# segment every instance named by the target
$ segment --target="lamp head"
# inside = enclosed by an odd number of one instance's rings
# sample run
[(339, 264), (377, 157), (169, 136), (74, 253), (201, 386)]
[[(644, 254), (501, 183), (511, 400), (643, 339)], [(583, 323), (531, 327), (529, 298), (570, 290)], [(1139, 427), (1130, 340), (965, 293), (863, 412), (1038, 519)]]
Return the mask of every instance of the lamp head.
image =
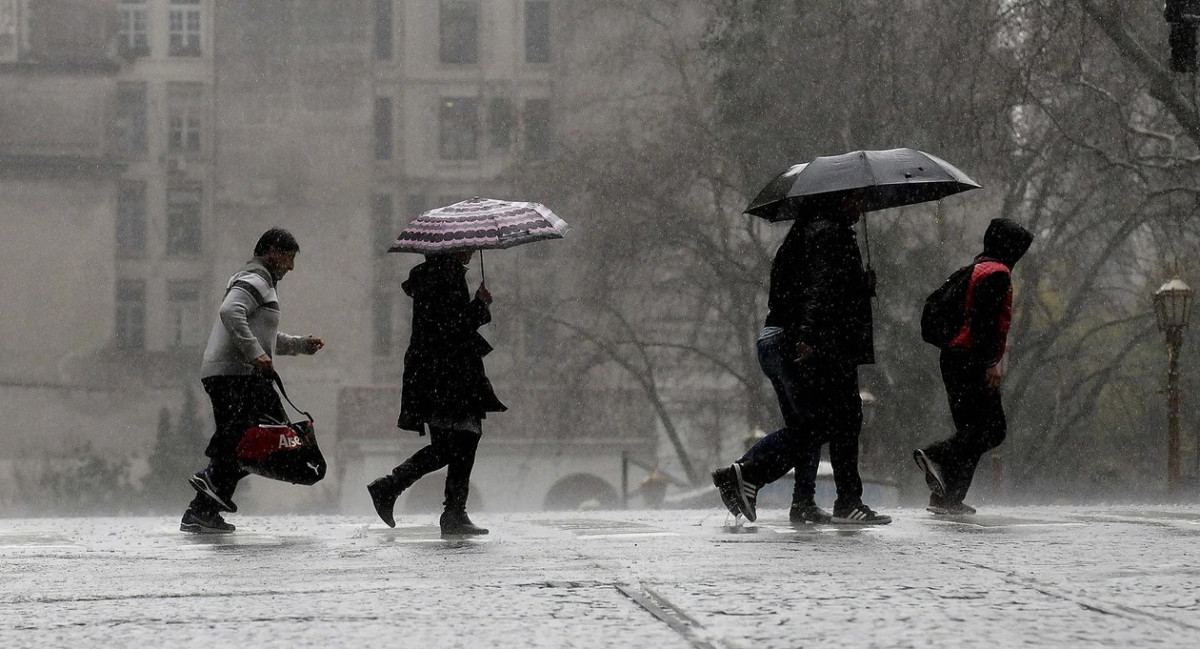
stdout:
[(1154, 305), (1157, 322), (1159, 329), (1164, 332), (1186, 328), (1189, 322), (1191, 302), (1194, 292), (1182, 279), (1177, 277), (1162, 285), (1154, 295)]

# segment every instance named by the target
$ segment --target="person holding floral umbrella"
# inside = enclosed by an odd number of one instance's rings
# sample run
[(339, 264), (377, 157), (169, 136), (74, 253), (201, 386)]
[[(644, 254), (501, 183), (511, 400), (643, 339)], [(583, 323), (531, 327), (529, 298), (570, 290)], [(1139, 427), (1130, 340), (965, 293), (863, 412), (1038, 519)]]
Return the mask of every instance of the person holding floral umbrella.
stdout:
[(562, 237), (569, 226), (544, 206), (539, 204), (476, 198), (426, 212), (413, 219), (388, 251), (424, 253), (426, 261), (414, 267), (400, 288), (413, 300), (411, 339), (405, 355), (399, 428), (430, 435), (430, 444), (366, 487), (376, 512), (388, 526), (395, 527), (394, 508), (398, 496), (424, 475), (447, 467), (444, 508), (440, 521), (442, 535), (483, 535), (489, 531), (474, 524), (466, 512), (471, 474), (486, 414), (508, 410), (496, 395), (485, 373), (483, 358), (493, 349), (477, 330), (491, 320), (492, 296), (482, 281), (472, 297), (466, 279), (467, 268), (478, 249), (503, 249), (531, 242)]
[(493, 349), (476, 330), (491, 320), (492, 296), (482, 283), (471, 297), (465, 275), (475, 250), (467, 249), (443, 254), (427, 255), (425, 262), (415, 266), (401, 288), (413, 301), (412, 336), (404, 360), (401, 406), (397, 427), (430, 436), (430, 443), (387, 474), (367, 485), (377, 515), (391, 527), (395, 526), (393, 507), (399, 495), (424, 475), (447, 467), (444, 510), (439, 521), (443, 535), (481, 535), (489, 531), (474, 524), (466, 512), (470, 477), (482, 431), (482, 423), (488, 413), (508, 410), (498, 399), (484, 371), (483, 357)]

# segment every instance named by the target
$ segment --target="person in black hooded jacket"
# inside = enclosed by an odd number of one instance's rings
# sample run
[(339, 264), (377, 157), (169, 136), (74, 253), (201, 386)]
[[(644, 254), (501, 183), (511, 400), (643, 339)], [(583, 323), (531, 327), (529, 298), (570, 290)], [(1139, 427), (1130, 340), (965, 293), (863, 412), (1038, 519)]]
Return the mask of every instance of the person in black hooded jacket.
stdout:
[[(874, 282), (864, 270), (854, 228), (862, 213), (853, 197), (804, 216), (794, 223), (772, 262), (767, 317), (756, 344), (761, 367), (776, 390), (785, 426), (761, 439), (733, 464), (713, 472), (712, 477), (729, 512), (755, 520), (757, 490), (796, 468), (796, 486), (789, 518), (794, 522), (829, 522), (853, 524), (887, 524), (891, 519), (870, 509), (862, 501), (863, 485), (857, 468), (862, 417), (857, 366), (874, 363), (873, 328), (870, 300)], [(815, 473), (821, 445), (828, 441), (837, 494), (832, 516), (815, 505)]]
[(991, 221), (985, 233), (983, 252), (975, 258), (966, 294), (966, 317), (962, 328), (940, 355), (940, 367), (956, 432), (949, 438), (914, 451), (914, 460), (925, 473), (931, 493), (928, 509), (937, 514), (973, 514), (976, 510), (963, 502), (971, 485), (976, 468), (983, 454), (1001, 444), (1006, 436), (1006, 420), (1001, 401), (1003, 374), (1001, 362), (1007, 347), (1007, 336), (1011, 319), (1012, 292), (1011, 271), (1033, 242), (1033, 234), (1010, 219), (998, 218)]
[(440, 524), (443, 535), (485, 534), (489, 531), (473, 524), (466, 512), (470, 476), (486, 413), (508, 410), (497, 398), (484, 370), (483, 357), (493, 349), (476, 329), (491, 321), (491, 295), (482, 284), (470, 299), (465, 274), (474, 250), (464, 250), (451, 253), (426, 256), (426, 261), (414, 267), (401, 289), (413, 299), (412, 333), (405, 357), (398, 427), (430, 435), (431, 443), (384, 476), (368, 484), (368, 491), (378, 515), (388, 525), (394, 528), (394, 505), (399, 495), (423, 476), (446, 466), (445, 502)]

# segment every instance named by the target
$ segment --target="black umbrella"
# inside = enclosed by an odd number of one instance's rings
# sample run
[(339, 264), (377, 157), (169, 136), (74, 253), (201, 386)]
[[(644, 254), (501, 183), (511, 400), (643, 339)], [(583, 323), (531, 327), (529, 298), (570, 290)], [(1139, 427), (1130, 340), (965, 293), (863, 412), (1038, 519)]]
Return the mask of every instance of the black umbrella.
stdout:
[[(910, 148), (898, 148), (887, 150), (860, 150), (839, 155), (818, 157), (810, 162), (794, 165), (771, 181), (748, 206), (744, 212), (774, 222), (798, 219), (807, 212), (835, 206), (846, 198), (856, 199), (860, 211), (866, 212), (936, 200), (981, 186), (959, 169), (934, 155)], [(867, 258), (867, 269), (873, 287), (874, 272), (871, 268), (869, 237), (864, 217), (863, 229)]]
[(748, 206), (744, 212), (773, 222), (798, 219), (808, 210), (830, 205), (844, 198), (856, 198), (862, 212), (866, 212), (936, 200), (981, 186), (949, 163), (933, 155), (910, 148), (888, 150), (856, 151), (839, 155), (818, 157), (810, 162), (794, 165), (771, 181)]

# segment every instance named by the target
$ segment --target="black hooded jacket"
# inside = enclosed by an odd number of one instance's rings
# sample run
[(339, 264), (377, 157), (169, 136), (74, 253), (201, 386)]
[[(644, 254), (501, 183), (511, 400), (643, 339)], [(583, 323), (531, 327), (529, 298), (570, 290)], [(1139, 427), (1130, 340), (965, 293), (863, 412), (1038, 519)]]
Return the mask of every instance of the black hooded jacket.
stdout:
[(772, 264), (766, 325), (783, 328), (791, 346), (803, 342), (814, 348), (814, 360), (838, 364), (874, 364), (873, 327), (870, 294), (852, 221), (843, 218), (815, 216), (795, 222), (777, 253)]
[[(974, 293), (971, 307), (967, 314), (967, 321), (972, 332), (970, 347), (966, 351), (977, 363), (990, 365), (995, 363), (1002, 357), (1006, 341), (1006, 335), (994, 335), (985, 332), (1006, 332), (1007, 326), (1001, 327), (1001, 321), (1008, 319), (1009, 297), (1011, 286), (1010, 273), (994, 272), (973, 283), (971, 289)], [(991, 221), (985, 233), (983, 252), (975, 258), (976, 262), (991, 260), (1001, 263), (1011, 271), (1029, 248), (1034, 237), (1032, 233), (1011, 219), (997, 218)]]
[(419, 432), (433, 416), (453, 418), (484, 417), (486, 412), (501, 412), (508, 409), (497, 398), (484, 370), (483, 357), (493, 349), (476, 330), (491, 320), (489, 307), (481, 301), (471, 299), (465, 277), (466, 267), (450, 256), (435, 256), (413, 268), (408, 279), (400, 286), (413, 300), (412, 331), (409, 346), (405, 354), (401, 403), (398, 427)]

